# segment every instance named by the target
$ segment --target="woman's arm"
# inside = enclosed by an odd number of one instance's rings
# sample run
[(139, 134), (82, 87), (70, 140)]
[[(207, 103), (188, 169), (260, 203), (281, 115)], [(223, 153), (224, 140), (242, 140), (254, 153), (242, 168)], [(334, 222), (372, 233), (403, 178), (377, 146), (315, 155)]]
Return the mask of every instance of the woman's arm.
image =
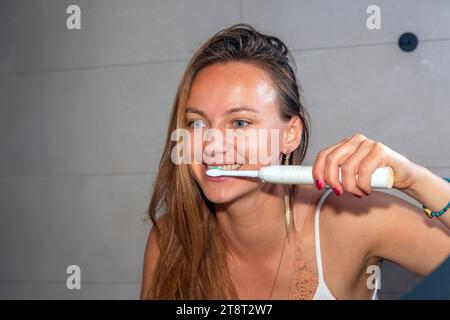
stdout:
[[(438, 211), (444, 208), (450, 202), (450, 183), (441, 178), (422, 166), (417, 166), (418, 177), (412, 186), (402, 191), (404, 192), (428, 208), (433, 211)], [(450, 210), (449, 210), (441, 216), (437, 218), (449, 228), (450, 228)]]
[[(373, 234), (373, 241), (370, 256), (377, 257), (389, 260), (398, 264), (413, 272), (423, 275), (427, 275), (431, 272), (450, 255), (450, 229), (441, 223), (436, 219), (429, 219), (423, 212), (423, 210), (400, 198), (383, 192), (376, 192), (367, 198), (374, 196), (372, 200), (379, 203), (374, 210), (376, 210), (375, 214), (371, 215), (370, 225), (372, 230), (377, 230)], [(429, 205), (437, 202), (431, 199)], [(426, 195), (422, 195), (423, 199), (426, 199)], [(434, 184), (431, 188), (437, 188)]]
[[(393, 188), (403, 191), (433, 211), (438, 211), (445, 207), (450, 199), (450, 186), (448, 182), (435, 175), (425, 168), (415, 163), (381, 143), (368, 139), (363, 135), (357, 133), (340, 141), (336, 144), (322, 150), (318, 153), (313, 166), (313, 176), (319, 189), (322, 180), (328, 183), (335, 191), (339, 195), (346, 191), (358, 196), (369, 195), (372, 190), (371, 183), (372, 175), (377, 168), (387, 166), (392, 168), (394, 172)], [(450, 218), (448, 214), (439, 219), (450, 229)], [(339, 166), (343, 177), (339, 178)]]
[[(371, 176), (377, 168), (387, 166), (392, 168), (394, 172), (393, 188), (400, 190), (409, 195), (433, 211), (438, 211), (445, 207), (450, 199), (450, 187), (448, 182), (379, 142), (368, 139), (363, 135), (357, 133), (319, 152), (314, 162), (313, 169), (313, 176), (319, 189), (322, 181), (333, 187), (338, 196), (345, 192), (364, 197), (359, 200), (374, 214), (360, 215), (359, 231), (363, 240), (368, 240), (366, 252), (368, 258), (384, 258), (397, 263), (414, 272), (424, 275), (429, 273), (439, 265), (450, 253), (450, 210), (438, 219), (428, 219), (423, 210), (397, 197), (381, 192), (373, 191), (371, 185)], [(339, 178), (339, 166), (343, 177)]]
[[(393, 261), (416, 273), (423, 275), (429, 274), (433, 270), (446, 258), (450, 255), (450, 211), (444, 213), (441, 217), (430, 219), (426, 216), (423, 210), (399, 198), (385, 194), (377, 196), (392, 204), (388, 208), (383, 208), (376, 219), (376, 223), (381, 231), (376, 238), (373, 255), (379, 257)], [(418, 173), (417, 178), (411, 186), (402, 191), (434, 211), (438, 211), (445, 207), (450, 199), (450, 183), (423, 167), (417, 166)]]

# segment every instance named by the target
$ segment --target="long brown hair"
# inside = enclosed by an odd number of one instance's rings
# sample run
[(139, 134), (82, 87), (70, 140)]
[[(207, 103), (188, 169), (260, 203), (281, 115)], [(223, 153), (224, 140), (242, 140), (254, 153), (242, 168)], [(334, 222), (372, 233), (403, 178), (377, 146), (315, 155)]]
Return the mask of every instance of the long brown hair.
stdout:
[[(159, 172), (154, 183), (152, 196), (148, 211), (149, 215), (157, 234), (160, 253), (151, 285), (146, 297), (152, 299), (236, 299), (237, 295), (228, 271), (226, 255), (226, 243), (217, 223), (213, 204), (208, 201), (192, 175), (187, 164), (174, 164), (171, 159), (171, 153), (177, 142), (171, 140), (171, 133), (178, 128), (185, 128), (185, 108), (191, 85), (196, 75), (202, 68), (215, 63), (225, 63), (235, 61), (256, 64), (268, 73), (277, 89), (280, 117), (286, 121), (297, 115), (303, 122), (302, 141), (296, 150), (292, 152), (289, 160), (289, 164), (301, 164), (306, 154), (309, 138), (309, 117), (300, 99), (300, 88), (295, 75), (295, 64), (292, 55), (284, 43), (275, 36), (260, 33), (249, 24), (237, 24), (216, 33), (202, 46), (197, 51), (188, 64), (180, 82), (173, 104), (164, 151), (159, 166)], [(291, 188), (291, 195), (295, 193), (295, 188)], [(164, 212), (160, 219), (157, 215)]]

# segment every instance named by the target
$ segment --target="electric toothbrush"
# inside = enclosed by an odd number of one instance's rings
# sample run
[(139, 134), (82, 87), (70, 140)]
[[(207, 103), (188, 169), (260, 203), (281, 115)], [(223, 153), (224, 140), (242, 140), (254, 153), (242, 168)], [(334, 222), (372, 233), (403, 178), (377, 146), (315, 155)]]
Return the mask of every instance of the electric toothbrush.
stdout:
[[(312, 166), (294, 165), (274, 165), (260, 168), (259, 170), (223, 170), (219, 168), (214, 168), (206, 170), (206, 174), (211, 177), (229, 176), (238, 177), (258, 178), (265, 182), (279, 184), (314, 184), (312, 172)], [(371, 182), (371, 188), (392, 188), (394, 180), (394, 173), (392, 167), (382, 167), (376, 169), (372, 175)], [(341, 168), (339, 168), (339, 181), (341, 181)], [(331, 186), (325, 185), (329, 188)]]

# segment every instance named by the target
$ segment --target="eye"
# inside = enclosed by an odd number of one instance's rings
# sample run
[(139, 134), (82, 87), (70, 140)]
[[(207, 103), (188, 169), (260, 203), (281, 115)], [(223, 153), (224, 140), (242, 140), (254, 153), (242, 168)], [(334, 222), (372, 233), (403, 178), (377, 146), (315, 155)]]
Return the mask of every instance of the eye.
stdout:
[(236, 120), (233, 122), (233, 126), (237, 128), (240, 128), (245, 127), (250, 124), (249, 122), (245, 120), (239, 119), (240, 120)]
[(190, 125), (188, 126), (194, 129), (199, 129), (206, 125), (204, 121), (202, 120), (193, 120), (191, 121), (190, 121), (188, 125)]

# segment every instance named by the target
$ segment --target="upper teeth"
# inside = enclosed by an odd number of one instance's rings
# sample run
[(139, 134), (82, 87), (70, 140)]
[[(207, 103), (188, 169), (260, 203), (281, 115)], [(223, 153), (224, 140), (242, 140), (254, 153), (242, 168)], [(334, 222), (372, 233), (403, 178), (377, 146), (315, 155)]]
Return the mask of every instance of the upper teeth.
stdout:
[(235, 170), (239, 169), (242, 165), (243, 164), (234, 164), (230, 165), (208, 165), (208, 169), (217, 168), (219, 168), (223, 170)]

